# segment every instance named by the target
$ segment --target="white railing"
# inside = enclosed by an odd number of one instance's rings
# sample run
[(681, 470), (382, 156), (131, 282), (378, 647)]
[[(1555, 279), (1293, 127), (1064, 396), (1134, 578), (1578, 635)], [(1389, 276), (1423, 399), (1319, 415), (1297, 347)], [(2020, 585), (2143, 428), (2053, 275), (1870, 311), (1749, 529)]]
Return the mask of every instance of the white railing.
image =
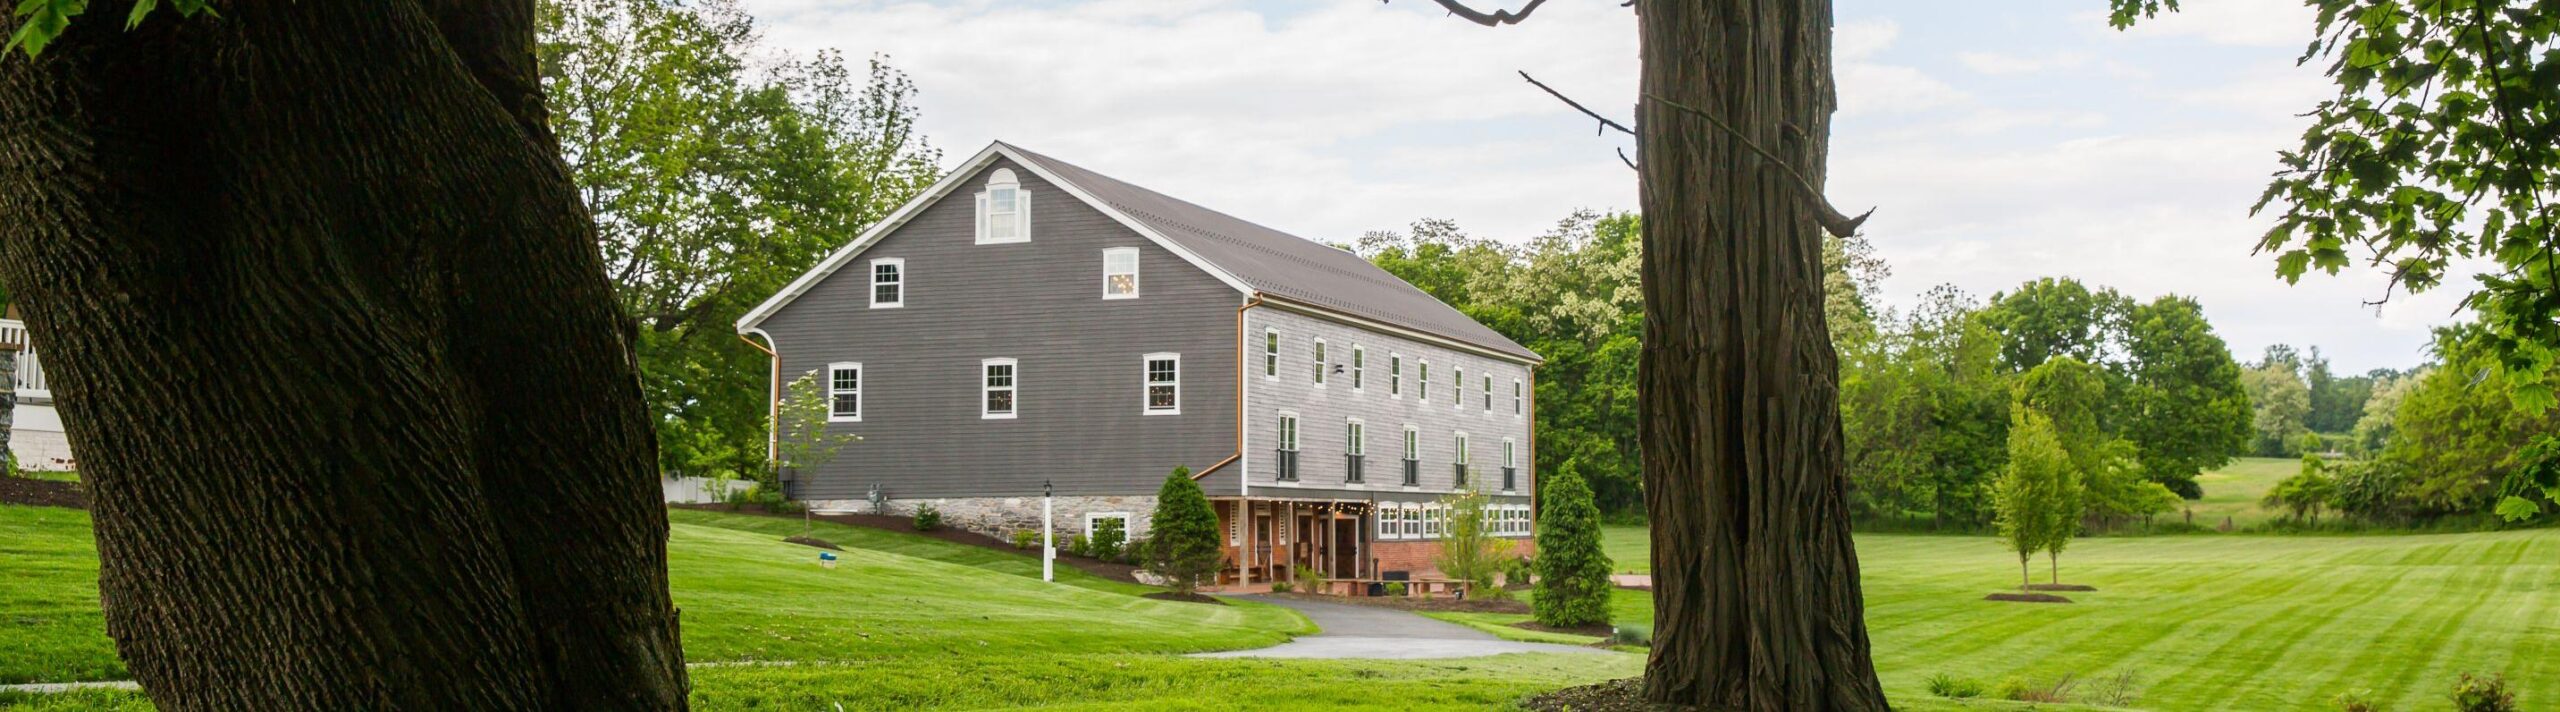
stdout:
[(19, 346), (14, 375), (17, 395), (21, 398), (50, 398), (50, 393), (37, 351), (30, 343), (23, 321), (0, 318), (0, 343)]

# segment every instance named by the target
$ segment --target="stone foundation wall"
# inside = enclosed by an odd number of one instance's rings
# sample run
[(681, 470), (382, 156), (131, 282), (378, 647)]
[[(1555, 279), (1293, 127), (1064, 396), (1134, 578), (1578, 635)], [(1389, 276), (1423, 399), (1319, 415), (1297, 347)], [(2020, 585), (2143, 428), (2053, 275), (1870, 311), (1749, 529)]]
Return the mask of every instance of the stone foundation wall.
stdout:
[[(815, 511), (912, 516), (920, 506), (930, 505), (940, 511), (944, 525), (1008, 540), (1015, 530), (1040, 530), (1042, 497), (981, 497), (971, 498), (889, 499), (885, 508), (877, 512), (868, 500), (813, 500), (805, 503)], [(1060, 540), (1086, 532), (1086, 515), (1094, 513), (1126, 514), (1129, 518), (1128, 533), (1132, 539), (1144, 539), (1151, 530), (1151, 516), (1157, 498), (1151, 495), (1121, 496), (1059, 496), (1054, 498), (1054, 533)]]

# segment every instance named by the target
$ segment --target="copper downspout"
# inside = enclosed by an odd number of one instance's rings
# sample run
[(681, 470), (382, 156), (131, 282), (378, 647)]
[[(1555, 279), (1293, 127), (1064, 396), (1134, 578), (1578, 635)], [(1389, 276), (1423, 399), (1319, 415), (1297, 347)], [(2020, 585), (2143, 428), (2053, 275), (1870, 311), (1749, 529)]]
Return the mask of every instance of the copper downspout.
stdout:
[(1193, 480), (1199, 480), (1216, 471), (1239, 460), (1245, 447), (1245, 413), (1244, 400), (1247, 381), (1244, 314), (1246, 310), (1259, 306), (1263, 303), (1263, 294), (1257, 290), (1248, 302), (1239, 307), (1236, 313), (1236, 353), (1239, 358), (1237, 364), (1236, 399), (1236, 451), (1228, 457), (1192, 475)]
[(768, 429), (768, 464), (778, 461), (778, 434), (780, 374), (780, 365), (778, 355), (775, 350), (757, 342), (745, 334), (739, 334), (740, 340), (767, 354), (771, 363), (771, 372), (769, 378)]

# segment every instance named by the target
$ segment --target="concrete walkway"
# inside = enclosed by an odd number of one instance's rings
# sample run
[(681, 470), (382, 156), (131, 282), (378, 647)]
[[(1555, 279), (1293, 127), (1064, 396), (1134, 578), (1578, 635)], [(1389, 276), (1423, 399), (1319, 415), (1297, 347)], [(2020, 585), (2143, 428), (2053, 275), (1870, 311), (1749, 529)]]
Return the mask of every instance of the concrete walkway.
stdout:
[(1417, 659), (1464, 658), (1523, 652), (1604, 654), (1610, 651), (1583, 646), (1507, 641), (1479, 630), (1405, 611), (1380, 607), (1320, 602), (1297, 598), (1247, 595), (1233, 597), (1290, 608), (1305, 615), (1318, 626), (1320, 632), (1269, 648), (1196, 654), (1192, 657), (1230, 658)]

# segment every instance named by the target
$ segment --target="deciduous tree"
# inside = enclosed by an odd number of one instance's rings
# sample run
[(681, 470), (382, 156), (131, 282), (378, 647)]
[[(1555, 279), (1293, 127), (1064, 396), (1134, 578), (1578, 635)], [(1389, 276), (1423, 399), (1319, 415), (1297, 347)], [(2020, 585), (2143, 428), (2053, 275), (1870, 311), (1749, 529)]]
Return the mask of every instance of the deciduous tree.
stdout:
[(42, 54), (0, 62), (0, 155), (0, 277), (21, 299), (33, 338), (47, 349), (49, 376), (93, 506), (106, 630), (135, 679), (161, 709), (682, 709), (687, 676), (666, 574), (666, 528), (651, 430), (624, 322), (597, 250), (598, 233), (559, 154), (537, 71), (535, 6), (528, 0), (468, 3), (223, 3), (219, 16), (135, 13), (133, 3), (21, 5), (43, 11), (94, 9), (96, 16), (24, 22), (22, 47)]
[(2004, 544), (2020, 558), (2023, 591), (2032, 586), (2028, 566), (2033, 554), (2052, 545), (2056, 538), (2067, 539), (2059, 510), (2069, 482), (2070, 458), (2050, 419), (2029, 407), (2014, 408), (2009, 434), (2008, 462), (1993, 490), (1999, 515), (1998, 530)]
[(2241, 369), (2193, 299), (2171, 295), (2133, 309), (2128, 320), (2127, 349), (2135, 396), (2123, 435), (2135, 444), (2144, 475), (2191, 500), (2203, 494), (2194, 479), (2202, 472), (2221, 467), (2248, 448), (2253, 416), (2250, 400), (2240, 381)]

